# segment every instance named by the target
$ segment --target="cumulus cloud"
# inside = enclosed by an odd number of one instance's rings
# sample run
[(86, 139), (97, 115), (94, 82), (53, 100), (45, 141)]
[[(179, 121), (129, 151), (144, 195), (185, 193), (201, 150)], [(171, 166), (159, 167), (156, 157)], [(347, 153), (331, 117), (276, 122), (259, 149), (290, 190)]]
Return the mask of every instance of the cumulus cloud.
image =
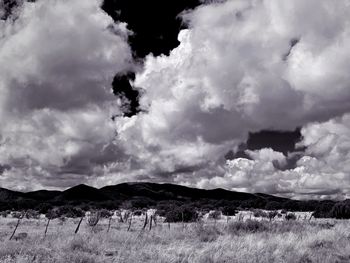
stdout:
[(54, 0), (40, 1), (34, 3), (24, 2), (16, 13), (16, 19), (9, 19), (0, 22), (0, 119), (2, 124), (0, 128), (0, 164), (8, 169), (1, 169), (0, 181), (2, 186), (16, 188), (65, 187), (88, 180), (87, 177), (93, 175), (93, 168), (124, 157), (114, 143), (115, 131), (110, 117), (120, 112), (119, 105), (111, 90), (111, 83), (115, 74), (127, 71), (132, 67), (132, 54), (127, 42), (129, 32), (123, 23), (115, 24), (112, 19), (100, 9), (100, 1), (93, 0), (83, 1)]
[(347, 114), (342, 117), (333, 119), (329, 121), (321, 123), (312, 123), (307, 125), (302, 129), (303, 139), (299, 144), (307, 147), (305, 152), (301, 158), (296, 162), (296, 167), (284, 170), (278, 169), (277, 163), (281, 166), (285, 165), (288, 158), (282, 154), (271, 149), (264, 149), (253, 151), (246, 151), (253, 159), (239, 158), (227, 161), (227, 162), (224, 176), (215, 176), (211, 178), (203, 178), (197, 181), (196, 185), (200, 187), (209, 187), (213, 185), (238, 190), (253, 192), (267, 192), (291, 197), (302, 198), (350, 198), (350, 115)]
[[(120, 118), (117, 123), (120, 139), (129, 154), (136, 156), (140, 162), (146, 163), (149, 172), (170, 175), (163, 180), (176, 180), (177, 167), (188, 167), (187, 175), (181, 177), (209, 180), (207, 187), (220, 185), (227, 188), (226, 183), (220, 183), (222, 176), (228, 176), (227, 170), (245, 167), (252, 169), (251, 175), (245, 174), (235, 179), (242, 180), (244, 189), (272, 192), (290, 191), (298, 186), (291, 184), (281, 186), (271, 185), (269, 173), (288, 178), (287, 170), (274, 173), (276, 168), (271, 161), (261, 159), (264, 151), (259, 153), (258, 160), (234, 160), (227, 162), (222, 158), (230, 149), (238, 147), (239, 143), (246, 140), (248, 132), (270, 129), (275, 130), (291, 130), (315, 121), (325, 121), (348, 112), (350, 108), (350, 94), (348, 69), (350, 58), (349, 46), (350, 36), (349, 22), (350, 16), (350, 7), (348, 1), (274, 1), (253, 0), (249, 1), (228, 1), (204, 5), (183, 15), (190, 28), (179, 33), (180, 45), (167, 56), (154, 57), (150, 55), (146, 58), (143, 71), (137, 74), (134, 84), (146, 90), (139, 103), (146, 112), (132, 118)], [(266, 182), (257, 187), (248, 187), (252, 181), (263, 182), (253, 175), (262, 169)], [(215, 166), (218, 182), (210, 179), (215, 172), (203, 175), (203, 169), (211, 170)], [(272, 155), (280, 161), (283, 156), (278, 156)], [(303, 175), (293, 174), (294, 178)], [(313, 173), (308, 180), (312, 180)]]
[[(134, 67), (127, 39), (129, 32), (125, 23), (116, 23), (101, 10), (99, 1), (40, 0), (35, 3), (26, 2), (16, 12), (16, 18), (0, 22), (0, 140), (0, 181), (2, 186), (13, 188), (65, 187), (84, 182), (97, 186), (127, 181), (173, 182), (206, 188), (221, 187), (234, 190), (271, 193), (294, 197), (349, 197), (349, 186), (350, 118), (350, 78), (347, 71), (350, 61), (350, 6), (348, 1), (312, 0), (308, 1), (250, 0), (204, 1), (200, 7), (181, 15), (189, 27), (178, 34), (180, 44), (166, 56), (146, 56), (142, 69)], [(268, 148), (257, 150), (242, 150), (238, 145), (247, 140), (249, 132), (265, 130), (293, 130), (302, 126), (303, 139), (298, 146), (307, 148), (304, 153), (280, 153)], [(139, 103), (141, 112), (130, 118), (121, 115), (125, 102), (116, 100), (112, 93), (110, 85), (115, 74), (137, 70), (133, 86), (142, 88)], [(237, 151), (243, 151), (240, 156), (245, 158), (224, 158), (231, 149), (233, 157)]]

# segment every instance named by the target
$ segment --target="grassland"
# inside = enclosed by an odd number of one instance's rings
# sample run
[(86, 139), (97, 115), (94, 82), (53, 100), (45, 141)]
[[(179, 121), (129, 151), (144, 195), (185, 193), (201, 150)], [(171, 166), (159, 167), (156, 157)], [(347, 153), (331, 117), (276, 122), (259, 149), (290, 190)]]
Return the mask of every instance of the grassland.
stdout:
[(43, 237), (47, 219), (23, 219), (13, 240), (8, 240), (16, 224), (16, 218), (0, 218), (0, 262), (98, 262), (224, 262), (350, 262), (350, 221), (334, 221), (330, 222), (316, 221), (290, 221), (270, 222), (266, 220), (260, 222), (248, 220), (244, 222), (234, 220), (217, 222), (209, 221), (202, 223), (172, 224), (160, 223), (151, 229), (142, 230), (142, 220), (135, 221), (128, 232), (128, 224), (112, 220), (111, 229), (107, 232), (108, 219), (102, 219), (94, 229), (83, 222), (78, 233), (74, 234), (79, 219), (68, 219), (64, 221), (57, 219), (51, 221), (46, 237)]

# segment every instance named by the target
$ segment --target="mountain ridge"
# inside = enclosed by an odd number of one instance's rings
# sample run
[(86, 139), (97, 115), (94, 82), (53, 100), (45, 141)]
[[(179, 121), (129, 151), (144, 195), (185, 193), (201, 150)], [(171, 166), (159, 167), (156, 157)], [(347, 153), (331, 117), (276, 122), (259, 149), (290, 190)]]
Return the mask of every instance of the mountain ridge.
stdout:
[[(203, 189), (167, 183), (133, 182), (127, 182), (114, 185), (109, 185), (99, 188), (94, 187), (84, 184), (80, 184), (69, 188), (62, 191), (41, 189), (41, 190), (25, 192), (15, 191), (4, 188), (0, 188), (0, 202), (17, 199), (30, 199), (38, 201), (52, 201), (56, 200), (67, 201), (83, 200), (90, 201), (126, 200), (130, 198), (141, 197), (149, 198), (156, 201), (163, 200), (176, 200), (189, 199), (193, 200), (204, 199), (211, 199), (218, 200), (222, 199), (229, 200), (245, 200), (259, 198), (263, 198), (258, 194), (226, 190), (222, 188), (208, 189)], [(264, 194), (264, 198), (284, 199), (286, 198)]]

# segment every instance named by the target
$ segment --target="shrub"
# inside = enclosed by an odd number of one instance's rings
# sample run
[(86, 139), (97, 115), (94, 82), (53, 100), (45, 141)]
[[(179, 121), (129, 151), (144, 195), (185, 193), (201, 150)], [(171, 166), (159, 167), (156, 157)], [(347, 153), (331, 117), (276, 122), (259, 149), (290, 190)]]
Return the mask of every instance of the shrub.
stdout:
[(59, 217), (59, 213), (58, 213), (57, 209), (51, 209), (45, 214), (46, 218), (50, 219), (54, 219)]
[(269, 215), (265, 212), (261, 210), (254, 210), (254, 214), (253, 212), (254, 217), (260, 217), (267, 218), (268, 216)]
[(84, 216), (85, 213), (84, 212), (82, 209), (71, 206), (60, 206), (57, 211), (58, 215), (67, 217), (72, 218), (80, 217)]
[[(140, 210), (137, 210), (133, 212), (133, 215), (136, 216), (140, 216), (144, 213)], [(159, 211), (157, 209), (156, 214), (160, 215), (162, 214), (159, 214)]]
[(114, 213), (106, 209), (102, 209), (98, 211), (100, 217), (103, 218), (108, 218), (112, 216), (113, 214)]
[(19, 212), (15, 211), (17, 212), (12, 212), (12, 216), (13, 218), (17, 218), (18, 219), (23, 218), (24, 214), (23, 212)]
[(278, 214), (278, 212), (276, 211), (270, 211), (268, 214), (268, 218), (271, 220), (275, 218)]
[(35, 209), (37, 211), (41, 214), (45, 214), (49, 212), (48, 211), (52, 209), (52, 205), (48, 203), (41, 203), (37, 205)]
[(25, 216), (27, 219), (34, 218), (32, 219), (37, 219), (41, 216), (40, 215), (37, 211), (30, 209), (26, 211)]
[(195, 232), (197, 236), (201, 242), (212, 242), (216, 240), (219, 236), (221, 233), (217, 227), (215, 226), (210, 225), (204, 226), (204, 224), (200, 223), (198, 224), (196, 224), (194, 228), (195, 228)]
[(222, 213), (227, 216), (232, 216), (236, 215), (238, 211), (237, 211), (236, 207), (232, 206), (224, 206), (222, 209)]
[(92, 227), (96, 226), (100, 219), (100, 213), (98, 212), (96, 213), (94, 213), (89, 215), (87, 220), (87, 224), (91, 227)]
[(330, 212), (330, 216), (339, 219), (350, 219), (350, 200), (346, 200), (348, 201), (339, 202), (334, 205)]
[(221, 211), (216, 210), (211, 212), (210, 212), (208, 216), (209, 219), (213, 219), (216, 220), (220, 219), (222, 214), (221, 215)]
[(1, 211), (0, 213), (0, 217), (1, 216), (5, 218), (8, 216), (9, 212), (10, 211), (4, 210), (6, 211)]
[(193, 207), (188, 206), (184, 205), (180, 207), (176, 207), (172, 210), (167, 212), (165, 218), (166, 216), (166, 222), (193, 222), (197, 220), (198, 218), (198, 214), (193, 208)]
[(253, 233), (267, 231), (268, 229), (268, 223), (255, 220), (251, 220), (249, 219), (245, 221), (237, 221), (230, 223), (228, 227), (228, 231), (232, 234), (247, 233)]
[(87, 240), (79, 236), (79, 237), (72, 239), (69, 243), (69, 249), (72, 251), (79, 251), (88, 253), (92, 253), (95, 251), (91, 247)]
[(293, 213), (288, 213), (287, 215), (286, 213), (285, 219), (289, 221), (290, 220), (296, 220), (296, 215)]

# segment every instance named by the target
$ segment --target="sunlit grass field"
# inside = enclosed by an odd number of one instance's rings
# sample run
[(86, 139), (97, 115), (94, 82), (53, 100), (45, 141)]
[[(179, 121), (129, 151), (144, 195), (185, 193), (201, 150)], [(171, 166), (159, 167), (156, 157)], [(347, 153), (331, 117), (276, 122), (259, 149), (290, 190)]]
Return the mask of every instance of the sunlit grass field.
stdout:
[(128, 224), (119, 222), (113, 219), (108, 233), (108, 219), (103, 219), (92, 229), (84, 220), (77, 234), (73, 234), (80, 219), (52, 220), (49, 227), (45, 238), (44, 233), (47, 219), (23, 219), (13, 239), (9, 240), (17, 221), (15, 218), (0, 218), (0, 262), (130, 262), (257, 262), (350, 262), (350, 222), (345, 220), (315, 221), (302, 220), (298, 221), (272, 221), (264, 220), (260, 222), (253, 220), (240, 221), (232, 220), (226, 221), (222, 220), (217, 222), (208, 220), (204, 222), (183, 224), (179, 223), (168, 224), (159, 222), (150, 230), (148, 225), (144, 230), (142, 220), (135, 220), (128, 231)]

